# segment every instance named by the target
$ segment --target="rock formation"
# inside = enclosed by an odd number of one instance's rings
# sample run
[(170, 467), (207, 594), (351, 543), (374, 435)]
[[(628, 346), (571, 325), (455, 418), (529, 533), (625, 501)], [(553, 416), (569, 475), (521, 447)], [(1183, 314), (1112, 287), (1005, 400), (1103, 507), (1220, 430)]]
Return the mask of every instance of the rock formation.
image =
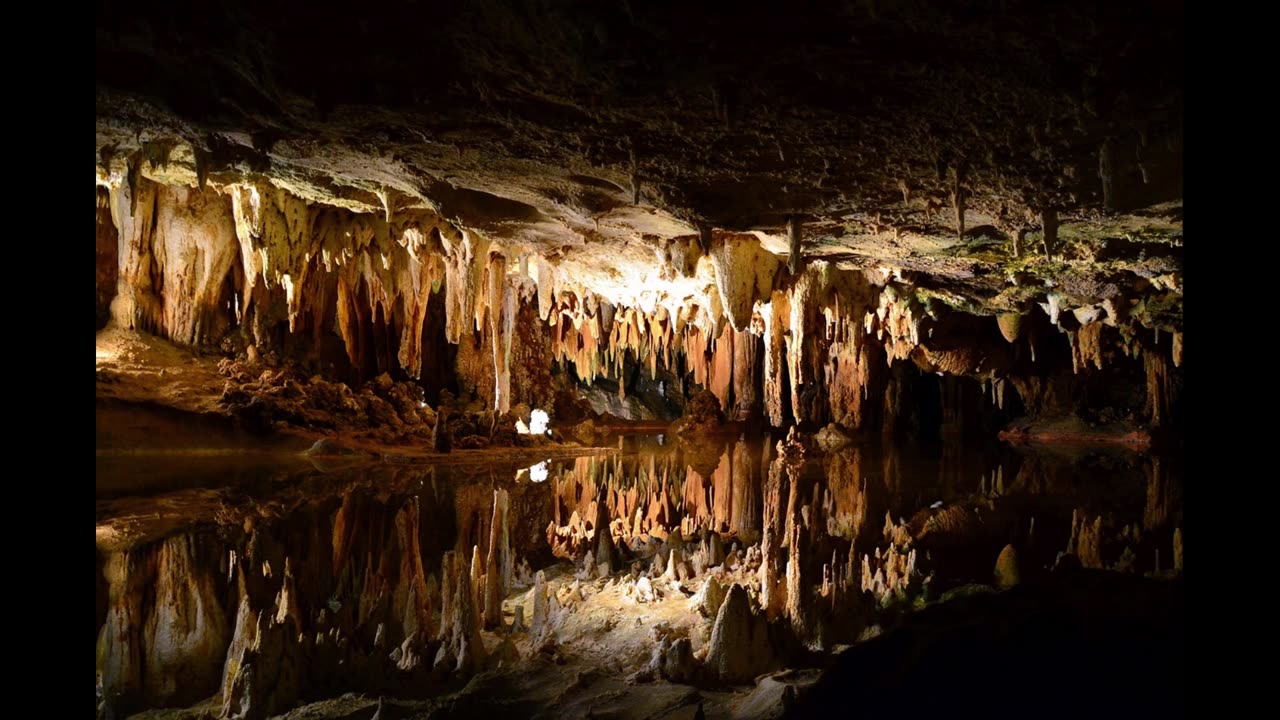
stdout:
[(721, 680), (728, 683), (748, 683), (756, 676), (771, 669), (778, 660), (770, 644), (767, 623), (762, 615), (752, 610), (746, 590), (740, 584), (734, 584), (729, 591), (716, 617), (713, 627), (706, 662), (707, 669)]

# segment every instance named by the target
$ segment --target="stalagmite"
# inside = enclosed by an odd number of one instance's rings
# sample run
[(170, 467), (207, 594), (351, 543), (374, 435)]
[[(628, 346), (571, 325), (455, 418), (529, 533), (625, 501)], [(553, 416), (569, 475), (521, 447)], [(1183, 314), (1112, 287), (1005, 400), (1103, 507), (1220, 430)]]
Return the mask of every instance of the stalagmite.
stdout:
[(761, 673), (769, 670), (776, 662), (769, 642), (767, 625), (763, 616), (752, 611), (747, 593), (744, 587), (735, 583), (728, 591), (726, 598), (720, 607), (712, 629), (705, 666), (722, 681), (733, 683), (749, 682)]
[(540, 570), (536, 573), (533, 591), (533, 606), (530, 630), (531, 637), (536, 641), (540, 640), (547, 631), (548, 608), (547, 595), (547, 588), (544, 571)]

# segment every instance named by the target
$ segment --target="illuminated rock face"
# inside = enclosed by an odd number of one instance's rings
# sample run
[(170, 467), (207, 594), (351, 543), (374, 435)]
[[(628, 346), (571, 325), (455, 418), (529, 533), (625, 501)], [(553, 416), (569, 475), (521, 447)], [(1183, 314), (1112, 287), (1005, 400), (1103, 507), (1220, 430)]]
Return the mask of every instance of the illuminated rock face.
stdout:
[[(1155, 426), (1174, 422), (1182, 359), (1182, 332), (1167, 323), (1182, 291), (1176, 274), (1128, 297), (1111, 285), (1073, 298), (1051, 291), (1039, 307), (1012, 313), (974, 303), (955, 308), (893, 274), (850, 269), (815, 257), (793, 276), (756, 236), (709, 230), (710, 252), (693, 263), (693, 277), (676, 274), (640, 289), (614, 281), (594, 286), (581, 282), (565, 259), (540, 256), (526, 244), (499, 241), (421, 208), (402, 206), (392, 213), (366, 213), (304, 200), (285, 189), (258, 180), (191, 187), (166, 176), (99, 175), (99, 311), (110, 292), (108, 319), (117, 328), (149, 331), (180, 344), (248, 348), (250, 359), (275, 352), (331, 377), (368, 379), (387, 371), (405, 379), (452, 376), (463, 393), (501, 416), (516, 406), (555, 408), (558, 388), (607, 381), (623, 401), (642, 375), (647, 392), (680, 408), (701, 387), (713, 393), (728, 421), (836, 425), (853, 434), (881, 429), (896, 421), (895, 366), (908, 362), (922, 371), (971, 379), (991, 389), (992, 406), (1003, 411), (1011, 387), (1031, 414), (1077, 413), (1075, 405), (1098, 394), (1079, 389), (1098, 382), (1131, 383), (1136, 366), (1146, 375), (1147, 405), (1132, 417)], [(627, 267), (643, 277), (667, 261), (649, 256)], [(101, 289), (114, 275), (115, 293)], [(608, 405), (628, 414), (626, 402)], [(109, 241), (115, 236), (114, 268)]]

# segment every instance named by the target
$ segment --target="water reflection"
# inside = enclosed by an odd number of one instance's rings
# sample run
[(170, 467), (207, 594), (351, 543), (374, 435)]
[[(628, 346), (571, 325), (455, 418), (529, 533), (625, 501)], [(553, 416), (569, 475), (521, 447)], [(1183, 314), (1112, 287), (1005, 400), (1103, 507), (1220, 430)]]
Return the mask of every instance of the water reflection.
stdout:
[[(787, 619), (810, 644), (855, 640), (861, 627), (844, 622), (858, 603), (917, 591), (937, 594), (970, 582), (992, 583), (995, 560), (1007, 544), (1016, 547), (1025, 573), (1051, 567), (1068, 551), (1083, 566), (1156, 574), (1181, 565), (1182, 468), (1172, 459), (1120, 451), (1057, 453), (1002, 447), (854, 445), (832, 453), (750, 439), (683, 443), (659, 436), (631, 436), (612, 454), (545, 460), (527, 467), (496, 462), (457, 465), (355, 464), (320, 469), (304, 462), (220, 465), (208, 459), (159, 466), (114, 459), (98, 466), (98, 663), (101, 691), (119, 709), (186, 705), (214, 695), (270, 713), (343, 689), (384, 693), (426, 687), (421, 676), (447, 650), (457, 616), (459, 577), (469, 569), (472, 587), (501, 593), (533, 583), (532, 571), (564, 561), (576, 568), (597, 563), (597, 527), (607, 523), (619, 566), (673, 567), (672, 537), (688, 539), (689, 574), (698, 574), (718, 563), (751, 567), (752, 592), (770, 619)], [(245, 662), (272, 676), (246, 674)], [(471, 599), (478, 614), (486, 601), (478, 595)]]

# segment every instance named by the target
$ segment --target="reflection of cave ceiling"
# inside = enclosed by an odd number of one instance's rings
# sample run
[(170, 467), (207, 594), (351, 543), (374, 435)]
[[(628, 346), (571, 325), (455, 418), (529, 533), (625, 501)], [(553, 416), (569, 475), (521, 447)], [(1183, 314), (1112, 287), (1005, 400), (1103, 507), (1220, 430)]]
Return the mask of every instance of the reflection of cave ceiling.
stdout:
[[(704, 291), (708, 278), (661, 271), (669, 240), (696, 241), (703, 230), (755, 232), (767, 250), (787, 254), (786, 218), (797, 216), (806, 256), (821, 255), (844, 266), (895, 270), (952, 302), (1000, 309), (1026, 299), (1010, 285), (1052, 285), (1080, 302), (1104, 299), (1103, 285), (1137, 286), (1181, 269), (1181, 8), (1077, 2), (1046, 10), (1034, 2), (887, 2), (779, 4), (769, 11), (681, 2), (399, 2), (359, 17), (295, 1), (192, 8), (184, 18), (172, 3), (99, 3), (97, 43), (97, 144), (100, 182), (120, 182), (132, 161), (151, 179), (195, 184), (197, 174), (215, 185), (269, 181), (306, 200), (380, 214), (426, 208), (519, 254), (546, 256), (569, 281), (620, 301), (637, 302), (643, 290), (681, 297)], [(1043, 261), (1039, 235), (1056, 213), (1061, 249), (1057, 264)], [(1014, 236), (1023, 238), (1028, 257), (1015, 261), (1008, 251)]]

